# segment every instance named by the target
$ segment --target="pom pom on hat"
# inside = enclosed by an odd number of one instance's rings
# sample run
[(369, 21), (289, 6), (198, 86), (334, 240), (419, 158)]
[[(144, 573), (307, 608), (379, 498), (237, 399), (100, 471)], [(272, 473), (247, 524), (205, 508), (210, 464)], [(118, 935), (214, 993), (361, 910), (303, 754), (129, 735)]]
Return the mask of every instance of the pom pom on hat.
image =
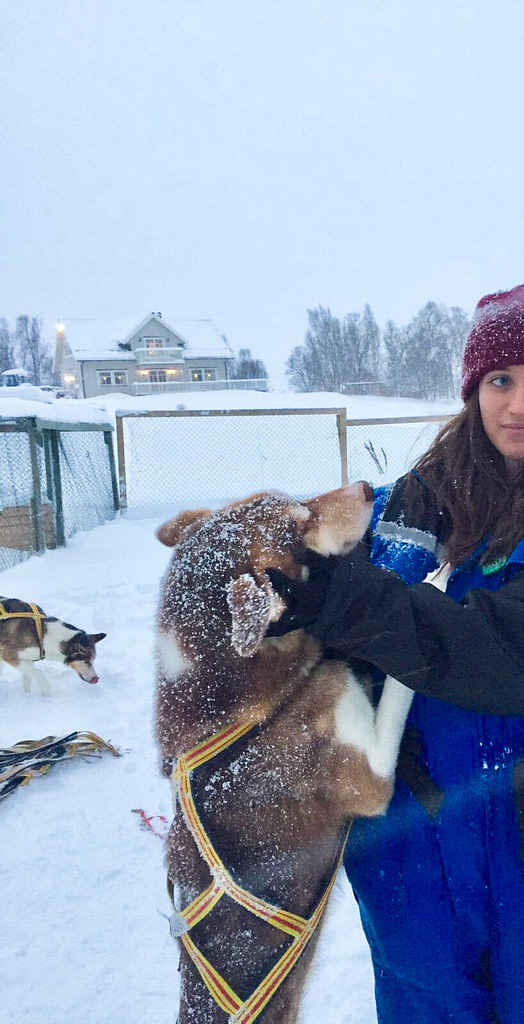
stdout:
[(503, 291), (483, 297), (478, 303), (474, 314), (472, 326), (466, 342), (463, 358), (461, 395), (464, 401), (470, 396), (475, 387), (490, 370), (503, 369), (509, 366), (524, 364), (524, 284), (516, 287), (509, 291)]

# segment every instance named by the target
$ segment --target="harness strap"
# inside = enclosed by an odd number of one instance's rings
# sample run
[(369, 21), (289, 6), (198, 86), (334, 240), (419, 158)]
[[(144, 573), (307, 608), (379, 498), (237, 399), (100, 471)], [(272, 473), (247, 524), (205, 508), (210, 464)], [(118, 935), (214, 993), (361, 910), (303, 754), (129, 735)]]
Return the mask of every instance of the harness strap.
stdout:
[(342, 863), (349, 827), (348, 827), (337, 863), (328, 886), (314, 912), (310, 918), (304, 931), (291, 945), (257, 988), (245, 1002), (231, 1020), (231, 1024), (252, 1024), (265, 1008), (269, 1001), (292, 970), (314, 933), (321, 919), (337, 876), (338, 870)]
[(31, 611), (27, 612), (18, 611), (16, 612), (8, 612), (5, 608), (4, 604), (0, 601), (0, 621), (15, 618), (29, 618), (34, 621), (36, 630), (40, 653), (40, 660), (44, 660), (45, 654), (43, 640), (43, 631), (42, 622), (47, 620), (47, 616), (33, 603), (27, 603)]
[(193, 748), (179, 759), (175, 768), (176, 773), (179, 764), (183, 760), (186, 771), (190, 771), (211, 759), (233, 744), (241, 737), (254, 728), (253, 723), (246, 723), (241, 726), (233, 724), (216, 733)]
[(184, 920), (188, 930), (189, 930), (202, 920), (213, 908), (224, 894), (224, 890), (218, 882), (214, 881), (209, 887), (198, 896), (183, 910), (179, 912), (178, 916)]
[(242, 1001), (221, 975), (215, 970), (188, 935), (184, 934), (181, 938), (185, 948), (209, 991), (220, 1008), (230, 1016), (238, 1012), (242, 1006)]
[[(221, 975), (204, 956), (187, 933), (181, 934), (180, 939), (209, 991), (222, 1010), (230, 1015), (230, 1024), (252, 1024), (263, 1011), (272, 997), (294, 967), (319, 924), (335, 881), (338, 870), (342, 863), (346, 842), (346, 836), (334, 871), (324, 894), (302, 932), (291, 944), (264, 979), (244, 1002), (238, 996)], [(204, 914), (192, 923), (202, 919)]]
[[(188, 770), (184, 767), (184, 756), (178, 762), (174, 775), (176, 791), (186, 822), (200, 852), (216, 881), (218, 887), (232, 899), (247, 910), (293, 937), (300, 935), (307, 925), (306, 919), (281, 909), (254, 895), (237, 884), (214, 848), (200, 820), (193, 798)], [(188, 924), (185, 908), (182, 915)], [(207, 913), (213, 908), (209, 906)], [(199, 920), (205, 915), (201, 914)]]
[[(179, 937), (210, 993), (222, 1010), (229, 1015), (231, 1024), (250, 1024), (258, 1017), (298, 960), (320, 921), (342, 860), (347, 836), (346, 834), (336, 866), (329, 883), (313, 914), (307, 919), (277, 907), (247, 891), (236, 883), (215, 849), (201, 822), (191, 790), (190, 773), (196, 767), (210, 760), (252, 729), (251, 724), (240, 726), (229, 726), (180, 757), (172, 774), (173, 796), (178, 799), (188, 828), (213, 877), (213, 883), (176, 916), (184, 922), (186, 928)], [(204, 956), (187, 933), (209, 914), (224, 894), (253, 914), (292, 937), (293, 941), (272, 969), (246, 1001), (242, 1001), (219, 973)]]

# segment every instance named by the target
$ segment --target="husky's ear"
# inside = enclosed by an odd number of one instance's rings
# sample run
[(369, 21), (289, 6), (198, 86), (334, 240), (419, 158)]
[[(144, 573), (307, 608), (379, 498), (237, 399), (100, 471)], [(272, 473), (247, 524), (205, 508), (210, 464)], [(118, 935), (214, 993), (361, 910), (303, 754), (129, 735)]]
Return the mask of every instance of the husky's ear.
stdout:
[(264, 589), (260, 587), (252, 576), (246, 573), (231, 582), (227, 588), (227, 599), (232, 618), (232, 645), (238, 654), (243, 657), (248, 657), (255, 653), (264, 638), (270, 618), (270, 598)]
[(156, 536), (165, 546), (172, 547), (176, 545), (181, 539), (189, 536), (205, 518), (211, 515), (211, 510), (205, 509), (183, 511), (175, 518), (164, 523), (156, 531)]
[(90, 638), (93, 642), (95, 644), (99, 642), (104, 639), (107, 635), (106, 633), (98, 633), (96, 634), (90, 634)]

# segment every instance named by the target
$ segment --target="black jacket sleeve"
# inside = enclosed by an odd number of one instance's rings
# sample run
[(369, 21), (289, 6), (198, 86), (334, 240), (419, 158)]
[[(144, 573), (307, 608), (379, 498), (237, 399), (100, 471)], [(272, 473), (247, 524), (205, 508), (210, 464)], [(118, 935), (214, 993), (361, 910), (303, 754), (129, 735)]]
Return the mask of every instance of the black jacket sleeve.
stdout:
[(407, 585), (393, 572), (363, 561), (352, 563), (349, 558), (340, 560), (322, 610), (311, 630), (324, 644), (345, 658), (358, 657), (396, 678), (413, 690), (477, 712), (516, 715), (524, 714), (524, 571), (520, 570), (497, 592), (473, 589), (458, 603), (428, 583)]

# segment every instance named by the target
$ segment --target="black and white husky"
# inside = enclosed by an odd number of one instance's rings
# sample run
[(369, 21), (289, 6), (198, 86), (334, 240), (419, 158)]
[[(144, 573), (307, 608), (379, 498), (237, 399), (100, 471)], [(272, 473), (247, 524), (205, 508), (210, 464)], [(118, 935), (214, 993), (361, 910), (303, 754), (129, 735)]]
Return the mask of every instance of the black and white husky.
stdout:
[(40, 660), (58, 661), (74, 669), (81, 678), (90, 683), (98, 683), (98, 677), (93, 666), (96, 653), (96, 644), (105, 637), (106, 633), (90, 634), (54, 617), (48, 617), (39, 606), (11, 598), (1, 598), (0, 603), (0, 672), (5, 662), (21, 671), (24, 692), (30, 692), (32, 682), (38, 683), (42, 694), (49, 695), (49, 683), (44, 673), (33, 664)]

